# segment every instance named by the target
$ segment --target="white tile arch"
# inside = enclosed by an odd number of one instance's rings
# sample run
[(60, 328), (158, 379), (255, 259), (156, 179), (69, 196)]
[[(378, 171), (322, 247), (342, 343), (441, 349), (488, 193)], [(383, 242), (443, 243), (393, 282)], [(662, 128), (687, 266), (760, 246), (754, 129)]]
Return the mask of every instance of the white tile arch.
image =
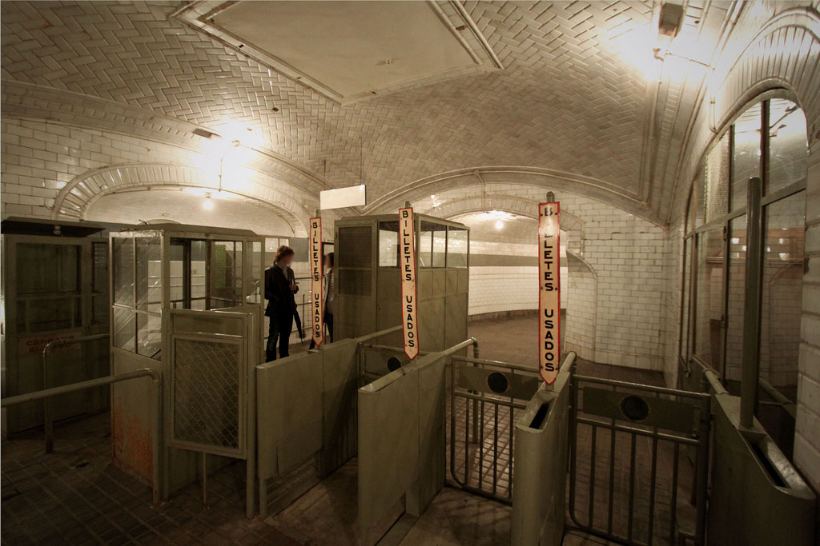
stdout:
[[(147, 189), (158, 186), (173, 186), (197, 188), (218, 191), (218, 186), (214, 176), (199, 169), (184, 166), (168, 164), (133, 164), (108, 166), (86, 172), (72, 179), (56, 196), (52, 217), (56, 219), (60, 218), (83, 220), (87, 210), (99, 199), (105, 195), (126, 189)], [(309, 211), (302, 207), (286, 194), (266, 188), (259, 184), (248, 184), (246, 191), (237, 191), (228, 186), (222, 190), (246, 197), (267, 205), (272, 212), (282, 217), (292, 229), (295, 235), (302, 236), (306, 233)]]

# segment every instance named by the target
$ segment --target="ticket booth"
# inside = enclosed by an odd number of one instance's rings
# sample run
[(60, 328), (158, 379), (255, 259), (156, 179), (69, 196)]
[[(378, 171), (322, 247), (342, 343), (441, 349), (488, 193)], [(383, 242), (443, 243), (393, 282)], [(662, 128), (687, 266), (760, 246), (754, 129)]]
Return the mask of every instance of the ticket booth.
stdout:
[[(346, 218), (335, 222), (335, 240), (337, 283), (337, 295), (334, 319), (337, 339), (359, 336), (401, 324), (401, 289), (399, 265), (399, 223), (397, 213)], [(419, 304), (418, 317), (420, 332), (420, 347), (422, 351), (438, 351), (464, 340), (467, 336), (468, 291), (469, 285), (469, 230), (466, 225), (416, 213), (417, 289)], [(402, 345), (400, 332), (384, 343)]]
[[(111, 351), (113, 373), (119, 374), (142, 368), (151, 368), (162, 374), (163, 396), (161, 423), (163, 489), (166, 494), (192, 481), (204, 466), (208, 455), (246, 460), (253, 451), (254, 366), (263, 361), (262, 326), (264, 287), (264, 239), (250, 231), (175, 224), (153, 224), (112, 233), (110, 238), (111, 268)], [(149, 482), (152, 476), (151, 424), (155, 416), (149, 382), (126, 382), (112, 386), (112, 434), (115, 463)]]
[[(8, 218), (2, 222), (2, 254), (3, 276), (2, 296), (3, 318), (2, 345), (3, 397), (11, 396), (107, 375), (109, 370), (108, 344), (103, 335), (108, 331), (108, 306), (107, 239), (106, 226), (88, 223)], [(52, 418), (57, 420), (102, 412), (108, 407), (108, 399), (104, 387), (60, 396), (52, 403)], [(31, 402), (4, 409), (4, 433), (13, 433), (43, 425), (43, 402)], [(46, 368), (43, 361), (43, 349), (52, 341)], [(56, 340), (65, 340), (64, 344), (57, 345)]]

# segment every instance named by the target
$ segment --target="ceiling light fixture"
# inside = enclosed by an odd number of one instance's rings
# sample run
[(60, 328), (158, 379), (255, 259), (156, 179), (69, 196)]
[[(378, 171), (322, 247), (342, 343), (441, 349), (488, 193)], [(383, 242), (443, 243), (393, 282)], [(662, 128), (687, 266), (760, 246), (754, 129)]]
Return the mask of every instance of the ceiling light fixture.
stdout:
[(212, 199), (210, 194), (206, 194), (205, 198), (203, 201), (202, 206), (204, 210), (210, 211), (214, 209), (214, 203)]

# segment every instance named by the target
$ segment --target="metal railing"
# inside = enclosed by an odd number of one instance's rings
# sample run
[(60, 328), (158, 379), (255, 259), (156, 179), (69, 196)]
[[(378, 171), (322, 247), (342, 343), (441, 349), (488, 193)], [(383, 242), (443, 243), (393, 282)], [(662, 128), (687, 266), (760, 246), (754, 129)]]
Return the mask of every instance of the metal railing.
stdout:
[[(537, 370), (530, 366), (473, 357), (452, 356), (450, 364), (449, 445), (449, 464), (450, 476), (458, 487), (476, 494), (508, 503), (512, 502), (514, 428), (517, 411), (523, 410), (540, 383)], [(463, 425), (459, 422), (463, 411)]]
[[(42, 353), (42, 375), (43, 379), (42, 384), (44, 390), (50, 388), (49, 381), (49, 368), (48, 361), (51, 350), (55, 347), (62, 347), (79, 343), (96, 340), (105, 339), (110, 337), (108, 333), (103, 333), (70, 338), (60, 338), (49, 341), (44, 347)], [(45, 448), (46, 453), (53, 453), (53, 416), (51, 410), (49, 399), (43, 399), (43, 417)]]
[(161, 379), (160, 375), (157, 371), (147, 368), (143, 368), (129, 372), (46, 389), (4, 398), (0, 402), (0, 407), (4, 408), (15, 405), (38, 400), (44, 400), (56, 396), (140, 378), (150, 377), (154, 385), (156, 397), (152, 419), (152, 446), (153, 454), (152, 497), (155, 505), (159, 504), (160, 500), (160, 441), (159, 436), (162, 398)]
[[(574, 526), (582, 531), (622, 544), (651, 544), (655, 541), (675, 544), (687, 537), (697, 545), (704, 545), (710, 430), (710, 394), (579, 375), (573, 371), (571, 382), (569, 515)], [(683, 507), (678, 498), (678, 489), (686, 484), (681, 468), (687, 446), (691, 446), (695, 453), (691, 494), (695, 512), (691, 530), (680, 530), (679, 512)], [(636, 517), (640, 507), (647, 509), (645, 521)], [(596, 518), (596, 510), (603, 507), (603, 513)]]

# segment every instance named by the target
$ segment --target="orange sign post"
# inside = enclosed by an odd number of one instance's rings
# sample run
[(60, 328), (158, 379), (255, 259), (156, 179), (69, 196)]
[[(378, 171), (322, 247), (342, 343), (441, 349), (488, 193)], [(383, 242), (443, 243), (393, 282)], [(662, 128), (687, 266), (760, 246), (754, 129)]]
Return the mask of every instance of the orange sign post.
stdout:
[(404, 338), (404, 351), (407, 357), (412, 360), (419, 354), (419, 338), (417, 314), (416, 258), (414, 213), (411, 207), (399, 209), (400, 264), (402, 297), (402, 319)]
[(324, 342), (324, 286), (323, 263), (322, 222), (321, 217), (311, 217), (310, 222), (309, 242), (310, 246), (309, 254), (311, 281), (311, 304), (312, 326), (312, 339), (317, 348)]
[(542, 379), (550, 386), (555, 382), (560, 364), (560, 205), (558, 201), (540, 202), (538, 212), (538, 256), (539, 278), (539, 368)]

